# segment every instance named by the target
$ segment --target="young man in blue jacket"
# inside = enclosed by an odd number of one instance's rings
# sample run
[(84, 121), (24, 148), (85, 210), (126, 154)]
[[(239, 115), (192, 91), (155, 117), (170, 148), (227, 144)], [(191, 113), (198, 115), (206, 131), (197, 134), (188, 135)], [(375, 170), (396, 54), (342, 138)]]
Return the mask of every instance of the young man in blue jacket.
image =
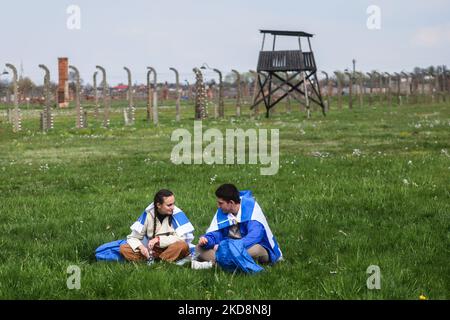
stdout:
[(219, 187), (216, 192), (218, 210), (206, 234), (200, 237), (196, 250), (200, 261), (192, 260), (192, 269), (202, 269), (212, 267), (215, 263), (215, 254), (221, 241), (227, 239), (242, 239), (243, 244), (250, 256), (258, 263), (274, 263), (281, 259), (282, 255), (275, 238), (272, 233), (269, 227), (266, 219), (259, 205), (251, 196), (251, 192), (241, 192), (232, 184), (224, 184)]

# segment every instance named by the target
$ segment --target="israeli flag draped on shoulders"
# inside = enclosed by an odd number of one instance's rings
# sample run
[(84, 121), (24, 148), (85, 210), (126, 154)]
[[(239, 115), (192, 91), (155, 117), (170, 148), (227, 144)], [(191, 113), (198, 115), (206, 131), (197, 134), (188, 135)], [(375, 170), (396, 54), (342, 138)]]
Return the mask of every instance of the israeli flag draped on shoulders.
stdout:
[(272, 264), (283, 259), (282, 254), (275, 237), (272, 232), (261, 208), (254, 198), (250, 190), (240, 191), (241, 205), (241, 212), (236, 216), (230, 213), (226, 215), (219, 207), (206, 233), (217, 231), (231, 226), (237, 223), (241, 223), (252, 220), (257, 221), (263, 225), (265, 232), (265, 236), (262, 243), (263, 247), (271, 252), (270, 256), (273, 257)]
[[(184, 212), (179, 208), (176, 205), (172, 216), (172, 225), (177, 235), (185, 239), (186, 242), (189, 246), (191, 253), (195, 251), (195, 245), (191, 244), (194, 238), (194, 228), (192, 224), (189, 220)], [(144, 211), (138, 219), (130, 228), (131, 230), (136, 232), (141, 233), (144, 227), (145, 222), (149, 213), (152, 218), (154, 218), (154, 203), (152, 202)]]

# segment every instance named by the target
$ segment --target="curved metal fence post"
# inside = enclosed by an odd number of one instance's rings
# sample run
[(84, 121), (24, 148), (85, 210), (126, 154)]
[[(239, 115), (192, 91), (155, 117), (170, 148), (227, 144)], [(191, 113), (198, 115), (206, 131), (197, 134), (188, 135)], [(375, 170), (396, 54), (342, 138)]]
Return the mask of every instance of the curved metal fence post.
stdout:
[(334, 74), (335, 74), (338, 88), (337, 87), (338, 95), (338, 108), (341, 109), (342, 109), (342, 86), (341, 73), (339, 71), (335, 71)]
[(174, 68), (172, 67), (168, 69), (171, 70), (175, 73), (176, 81), (176, 121), (179, 122), (180, 120), (180, 101), (181, 97), (179, 79), (179, 72)]
[(441, 80), (440, 82), (441, 76), (441, 72), (439, 68), (437, 68), (436, 72), (435, 83), (435, 87), (436, 99), (437, 103), (440, 103), (442, 99)]
[(95, 118), (97, 119), (99, 115), (99, 107), (98, 100), (97, 83), (97, 77), (98, 71), (94, 72), (93, 77), (94, 96), (94, 101), (95, 105), (94, 114)]
[(153, 100), (152, 98), (153, 104), (153, 121), (154, 125), (158, 125), (159, 120), (158, 117), (158, 96), (157, 79), (157, 75), (156, 70), (152, 67), (147, 67), (148, 71), (149, 69), (153, 75), (153, 87), (154, 85), (153, 92)]
[(21, 122), (21, 118), (19, 105), (18, 88), (18, 77), (17, 70), (15, 66), (9, 63), (6, 63), (6, 67), (12, 70), (13, 76), (13, 89), (14, 99), (13, 103), (14, 107), (12, 114), (13, 132), (18, 132), (22, 130)]
[(400, 107), (402, 105), (401, 90), (401, 78), (402, 80), (401, 74), (400, 74), (396, 72), (394, 74), (396, 79), (397, 89), (396, 96), (397, 94), (397, 102)]
[(411, 90), (412, 102), (413, 104), (417, 104), (419, 100), (419, 96), (418, 98), (419, 92), (419, 80), (417, 75), (413, 73), (410, 73), (411, 79)]
[(241, 95), (242, 93), (242, 103), (243, 105), (247, 105), (248, 104), (249, 92), (249, 88), (247, 80), (249, 79), (245, 78), (244, 78), (241, 84), (242, 86)]
[(380, 72), (379, 75), (379, 84), (380, 90), (379, 101), (381, 107), (383, 104), (385, 92), (385, 86), (384, 88), (385, 79), (382, 72)]
[(422, 71), (421, 74), (421, 88), (422, 102), (425, 103), (426, 103), (425, 85), (425, 72)]
[(223, 118), (224, 116), (224, 96), (223, 83), (223, 79), (222, 72), (219, 70), (215, 68), (212, 70), (217, 73), (219, 77), (219, 97), (218, 110), (218, 114), (219, 118)]
[(205, 101), (206, 99), (205, 88), (203, 80), (203, 76), (201, 72), (198, 68), (194, 68), (193, 70), (196, 76), (195, 95), (195, 119), (198, 120), (202, 120), (206, 118), (206, 105)]
[(430, 81), (429, 82), (429, 90), (428, 90), (430, 94), (431, 103), (434, 104), (435, 102), (435, 93), (434, 95), (435, 87), (435, 76), (433, 72), (429, 72), (429, 77), (431, 77)]
[(42, 119), (41, 120), (41, 130), (46, 133), (49, 129), (53, 129), (53, 116), (51, 111), (50, 78), (50, 72), (48, 68), (44, 65), (40, 63), (39, 68), (43, 69), (45, 73), (44, 80), (44, 86), (45, 106), (44, 110), (41, 114)]
[(443, 76), (444, 84), (443, 88), (444, 92), (444, 101), (447, 101), (448, 99), (449, 98), (446, 96), (450, 94), (450, 86), (448, 82), (448, 78), (447, 77), (450, 73), (448, 70), (447, 71), (444, 65)]
[(132, 77), (130, 69), (126, 67), (124, 67), (124, 71), (125, 70), (127, 74), (128, 86), (128, 92), (127, 96), (128, 102), (128, 106), (125, 113), (124, 113), (126, 118), (125, 121), (126, 125), (134, 125), (135, 121), (135, 109), (133, 101)]
[(110, 101), (108, 91), (108, 87), (106, 77), (106, 70), (101, 66), (96, 66), (96, 68), (100, 70), (102, 74), (103, 78), (102, 80), (103, 94), (104, 114), (104, 119), (103, 126), (107, 129), (110, 125), (109, 113), (110, 105)]
[(376, 71), (374, 71), (373, 74), (374, 76), (378, 77), (378, 86), (379, 100), (380, 106), (382, 106), (383, 100), (382, 80), (382, 75)]
[(358, 73), (359, 79), (359, 103), (361, 108), (363, 107), (364, 103), (364, 97), (366, 89), (365, 88), (365, 84), (364, 80), (365, 78), (364, 73), (360, 72), (356, 72), (357, 75)]
[(353, 75), (349, 72), (345, 72), (349, 79), (349, 109), (353, 109), (353, 99), (352, 95), (353, 87)]
[(326, 79), (327, 93), (327, 108), (326, 112), (328, 112), (329, 111), (331, 106), (330, 101), (330, 97), (331, 93), (330, 91), (331, 87), (330, 85), (329, 76), (327, 72), (323, 71), (320, 71), (325, 75)]
[(149, 125), (152, 119), (153, 110), (153, 99), (152, 101), (153, 94), (153, 90), (151, 86), (151, 82), (150, 78), (152, 71), (148, 69), (146, 78), (147, 80), (147, 113), (146, 120)]
[(73, 71), (75, 75), (75, 96), (76, 116), (76, 125), (77, 129), (84, 128), (84, 116), (82, 107), (80, 101), (80, 76), (79, 72), (77, 68), (71, 65), (69, 65), (69, 69)]
[(381, 107), (383, 104), (383, 96), (384, 90), (383, 83), (384, 79), (382, 73), (378, 73), (379, 87), (379, 101)]
[[(249, 71), (254, 77), (254, 82), (252, 100), (252, 105), (254, 105), (256, 101), (257, 95), (259, 91), (258, 74), (257, 72), (253, 70), (249, 70)], [(259, 113), (259, 104), (257, 105), (255, 105), (253, 109), (254, 109), (253, 116), (257, 116)]]
[(392, 103), (391, 86), (391, 74), (387, 72), (385, 72), (383, 73), (387, 76), (387, 80), (386, 85), (387, 86), (385, 94), (387, 102), (387, 106), (390, 107), (392, 107)]
[(373, 77), (372, 73), (368, 72), (369, 73), (365, 73), (368, 75), (369, 79), (370, 88), (369, 89), (369, 106), (372, 106), (373, 100), (373, 88), (374, 86)]
[[(302, 71), (300, 72), (303, 83), (304, 94), (306, 111), (307, 111), (307, 118), (309, 119), (311, 116), (311, 112), (309, 99), (309, 95), (307, 81), (305, 76), (306, 74), (306, 72)], [(273, 109), (272, 107), (271, 110)], [(268, 118), (268, 115), (267, 116)]]
[(411, 93), (411, 83), (409, 79), (409, 74), (405, 73), (406, 72), (401, 72), (401, 76), (402, 75), (405, 77), (406, 81), (406, 104), (409, 104), (409, 97)]
[(236, 116), (239, 117), (240, 117), (241, 113), (241, 78), (240, 74), (237, 70), (233, 69), (231, 70), (236, 76), (236, 86), (237, 90), (236, 101)]

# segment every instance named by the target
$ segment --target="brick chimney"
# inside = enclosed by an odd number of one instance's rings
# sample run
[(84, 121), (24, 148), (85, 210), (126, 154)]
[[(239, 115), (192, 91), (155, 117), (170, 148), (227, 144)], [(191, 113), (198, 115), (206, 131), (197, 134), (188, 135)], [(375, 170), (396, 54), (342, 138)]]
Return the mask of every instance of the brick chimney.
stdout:
[(68, 107), (69, 103), (68, 76), (68, 58), (66, 57), (61, 57), (63, 58), (58, 58), (58, 73), (59, 77), (58, 88), (58, 105), (60, 108), (64, 108)]

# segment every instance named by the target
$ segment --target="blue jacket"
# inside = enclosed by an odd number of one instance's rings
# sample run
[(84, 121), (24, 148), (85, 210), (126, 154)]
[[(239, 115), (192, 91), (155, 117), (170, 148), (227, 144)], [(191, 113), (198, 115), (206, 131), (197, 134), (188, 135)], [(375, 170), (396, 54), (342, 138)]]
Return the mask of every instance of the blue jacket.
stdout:
[[(267, 238), (264, 227), (260, 222), (254, 220), (250, 220), (240, 223), (239, 225), (242, 238), (242, 242), (245, 248), (248, 249), (254, 245), (259, 244), (265, 248), (268, 251), (270, 260), (271, 262), (276, 261), (277, 257), (273, 251)], [(222, 240), (229, 239), (229, 227), (226, 227), (219, 230), (212, 232), (207, 233), (203, 235), (209, 242), (202, 248), (207, 249), (212, 249), (215, 245), (220, 243)]]

